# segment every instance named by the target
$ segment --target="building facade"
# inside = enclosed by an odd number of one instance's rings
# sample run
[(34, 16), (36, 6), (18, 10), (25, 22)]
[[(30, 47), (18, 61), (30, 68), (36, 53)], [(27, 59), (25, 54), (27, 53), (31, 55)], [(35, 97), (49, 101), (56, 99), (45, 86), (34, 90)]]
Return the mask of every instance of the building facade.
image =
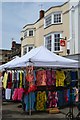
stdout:
[(70, 37), (68, 41), (68, 47), (70, 50), (70, 54), (76, 54), (80, 53), (80, 46), (79, 48), (80, 44), (80, 39), (79, 41), (80, 37), (80, 23), (79, 25), (80, 19), (80, 0), (75, 0), (77, 1), (73, 0), (70, 0), (69, 3), (69, 14), (70, 18), (69, 16), (70, 23), (69, 27), (70, 25)]
[(21, 54), (21, 44), (15, 42), (17, 41), (13, 40), (12, 43), (12, 45), (11, 50), (0, 49), (0, 65), (4, 64), (8, 62), (14, 58), (15, 56), (19, 56), (20, 58)]
[(9, 61), (11, 60), (11, 50), (0, 49), (0, 65), (4, 64)]
[[(67, 38), (68, 40), (70, 36), (69, 25), (69, 13), (66, 14), (66, 12), (69, 8), (69, 2), (64, 3), (63, 5), (51, 7), (51, 8), (44, 12), (42, 9), (40, 12), (40, 16), (38, 20), (33, 24), (28, 24), (25, 26), (23, 28), (21, 32), (21, 55), (23, 55), (32, 49), (32, 48), (37, 47), (43, 45), (48, 49), (51, 51), (61, 55), (66, 55), (67, 51)], [(65, 45), (63, 46), (60, 45), (60, 39), (65, 39), (64, 42), (65, 40)]]
[(20, 58), (21, 54), (21, 44), (15, 42), (17, 41), (13, 40), (12, 42), (11, 53), (11, 58), (16, 57), (14, 56), (19, 56)]

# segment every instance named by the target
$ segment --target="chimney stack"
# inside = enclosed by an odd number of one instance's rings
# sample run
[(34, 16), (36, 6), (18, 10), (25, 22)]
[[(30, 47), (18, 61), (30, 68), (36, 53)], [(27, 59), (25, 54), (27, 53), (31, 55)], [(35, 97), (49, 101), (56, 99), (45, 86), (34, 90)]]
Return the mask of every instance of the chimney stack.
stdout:
[(42, 19), (44, 16), (44, 10), (40, 10), (40, 17), (38, 18)]

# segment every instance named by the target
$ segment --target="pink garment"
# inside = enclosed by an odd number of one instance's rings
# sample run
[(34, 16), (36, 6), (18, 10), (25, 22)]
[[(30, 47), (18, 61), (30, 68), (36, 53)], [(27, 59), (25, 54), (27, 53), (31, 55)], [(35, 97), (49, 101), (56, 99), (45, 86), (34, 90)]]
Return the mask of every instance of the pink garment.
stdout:
[(52, 85), (56, 86), (56, 73), (53, 69), (52, 72)]
[(18, 88), (15, 88), (15, 89), (12, 96), (12, 100), (17, 100), (18, 98)]
[(24, 91), (23, 88), (18, 88), (18, 100), (21, 100), (22, 99), (22, 95)]
[(55, 87), (56, 83), (56, 75), (54, 70), (46, 70), (47, 81), (47, 85), (54, 85)]
[(48, 108), (52, 108), (57, 107), (58, 97), (57, 96), (57, 92), (53, 92), (49, 91), (48, 96), (47, 102)]
[(12, 100), (17, 101), (15, 100), (19, 100), (19, 102), (22, 98), (22, 95), (24, 91), (23, 88), (15, 88), (14, 92), (12, 96)]
[(47, 85), (52, 85), (52, 79), (51, 70), (46, 70), (47, 81)]

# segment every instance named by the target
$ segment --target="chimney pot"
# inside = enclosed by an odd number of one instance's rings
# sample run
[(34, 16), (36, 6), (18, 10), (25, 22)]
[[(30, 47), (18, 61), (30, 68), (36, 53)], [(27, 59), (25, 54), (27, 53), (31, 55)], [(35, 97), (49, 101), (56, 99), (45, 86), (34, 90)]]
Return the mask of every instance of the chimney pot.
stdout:
[(40, 19), (44, 17), (44, 10), (40, 10)]

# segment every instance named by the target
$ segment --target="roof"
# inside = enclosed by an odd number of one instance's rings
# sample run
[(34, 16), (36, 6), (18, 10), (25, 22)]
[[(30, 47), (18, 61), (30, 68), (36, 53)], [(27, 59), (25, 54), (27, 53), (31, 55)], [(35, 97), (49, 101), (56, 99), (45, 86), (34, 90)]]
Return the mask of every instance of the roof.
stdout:
[[(61, 5), (50, 7), (47, 11), (46, 9), (45, 13), (49, 11), (50, 9), (58, 7), (61, 7), (68, 3), (68, 1), (66, 2)], [(40, 21), (41, 20), (40, 17), (37, 21), (32, 24), (26, 24), (23, 28), (23, 29), (29, 25), (33, 25)], [(43, 19), (43, 18), (42, 17), (42, 19)]]

